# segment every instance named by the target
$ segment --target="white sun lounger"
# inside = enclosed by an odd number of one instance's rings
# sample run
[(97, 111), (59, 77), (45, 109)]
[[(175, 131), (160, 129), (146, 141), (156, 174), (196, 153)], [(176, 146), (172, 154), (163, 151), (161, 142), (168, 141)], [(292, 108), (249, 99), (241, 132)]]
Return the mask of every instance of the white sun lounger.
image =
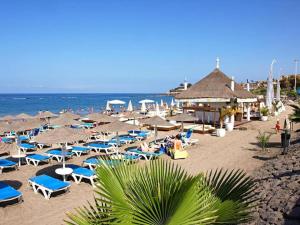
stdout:
[(28, 180), (29, 184), (31, 185), (33, 189), (35, 194), (37, 194), (39, 190), (40, 191), (41, 191), (44, 196), (46, 200), (49, 200), (51, 196), (52, 193), (63, 191), (67, 192), (68, 191), (71, 184), (69, 182), (65, 182), (49, 176), (47, 175), (42, 175), (34, 177), (33, 177)]
[(73, 169), (72, 176), (76, 184), (78, 184), (80, 183), (82, 179), (88, 179), (94, 188), (95, 186), (95, 181), (97, 176), (93, 170), (78, 166), (74, 165), (69, 165), (69, 167)]
[(25, 159), (26, 159), (27, 166), (28, 165), (33, 164), (34, 166), (38, 166), (40, 162), (44, 162), (49, 163), (51, 158), (49, 157), (51, 156), (47, 156), (38, 154), (29, 154), (31, 155), (27, 155)]

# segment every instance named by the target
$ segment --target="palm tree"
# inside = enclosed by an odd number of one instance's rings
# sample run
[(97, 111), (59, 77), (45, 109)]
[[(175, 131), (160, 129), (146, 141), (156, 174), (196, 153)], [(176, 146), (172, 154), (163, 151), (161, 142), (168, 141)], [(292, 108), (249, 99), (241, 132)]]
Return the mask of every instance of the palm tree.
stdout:
[(68, 213), (69, 220), (65, 222), (72, 225), (105, 224), (158, 224), (162, 225), (181, 224), (236, 224), (249, 221), (251, 212), (254, 194), (254, 185), (253, 180), (240, 170), (225, 171), (221, 170), (211, 171), (206, 174), (201, 173), (194, 176), (190, 175), (180, 167), (169, 161), (161, 160), (155, 160), (146, 165), (140, 166), (136, 164), (121, 164), (113, 169), (107, 165), (102, 161), (96, 171), (98, 178), (98, 182), (96, 190), (95, 204), (76, 209), (77, 214)]

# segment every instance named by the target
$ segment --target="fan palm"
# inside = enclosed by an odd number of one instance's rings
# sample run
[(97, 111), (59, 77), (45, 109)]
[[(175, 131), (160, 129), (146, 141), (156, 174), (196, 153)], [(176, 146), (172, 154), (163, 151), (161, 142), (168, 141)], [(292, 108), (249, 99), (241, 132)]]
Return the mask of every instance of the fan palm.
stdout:
[(240, 170), (225, 171), (221, 170), (211, 171), (205, 175), (201, 173), (195, 176), (189, 175), (185, 170), (169, 161), (159, 160), (155, 160), (146, 165), (142, 166), (134, 164), (129, 165), (124, 163), (113, 169), (103, 162), (96, 170), (98, 181), (96, 192), (95, 203), (75, 210), (77, 214), (68, 213), (69, 220), (65, 222), (72, 225), (77, 224), (83, 225), (92, 224), (161, 224), (228, 224), (238, 224), (249, 220), (253, 201), (253, 193), (254, 185), (253, 180)]

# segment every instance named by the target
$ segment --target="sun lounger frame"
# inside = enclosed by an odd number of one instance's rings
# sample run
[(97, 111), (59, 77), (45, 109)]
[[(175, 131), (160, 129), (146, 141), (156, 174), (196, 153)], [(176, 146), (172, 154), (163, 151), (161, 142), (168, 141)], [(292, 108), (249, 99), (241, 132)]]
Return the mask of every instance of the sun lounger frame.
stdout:
[(55, 190), (50, 189), (43, 186), (34, 182), (34, 181), (29, 180), (29, 182), (28, 180), (30, 186), (32, 187), (35, 194), (38, 194), (39, 189), (40, 190), (44, 196), (46, 200), (49, 200), (51, 196), (51, 194), (57, 192), (65, 190), (65, 193), (69, 192), (69, 189), (71, 185), (70, 183), (68, 186)]

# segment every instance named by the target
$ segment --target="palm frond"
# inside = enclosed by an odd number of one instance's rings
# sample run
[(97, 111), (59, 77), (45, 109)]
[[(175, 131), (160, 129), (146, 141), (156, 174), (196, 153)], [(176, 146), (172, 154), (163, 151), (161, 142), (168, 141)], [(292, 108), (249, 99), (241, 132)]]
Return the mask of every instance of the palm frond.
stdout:
[(96, 191), (95, 206), (89, 205), (76, 210), (76, 214), (68, 214), (70, 221), (67, 223), (73, 225), (78, 224), (82, 225), (91, 224), (136, 224), (171, 225), (175, 224), (190, 225), (194, 224), (237, 223), (245, 221), (249, 218), (249, 213), (251, 206), (254, 186), (252, 180), (243, 172), (238, 170), (226, 171), (220, 170), (212, 171), (206, 175), (201, 173), (195, 176), (190, 175), (179, 166), (169, 161), (159, 160), (151, 161), (149, 164), (141, 166), (134, 164), (119, 163), (118, 166), (111, 167), (102, 160), (96, 171), (98, 179), (98, 183)]

